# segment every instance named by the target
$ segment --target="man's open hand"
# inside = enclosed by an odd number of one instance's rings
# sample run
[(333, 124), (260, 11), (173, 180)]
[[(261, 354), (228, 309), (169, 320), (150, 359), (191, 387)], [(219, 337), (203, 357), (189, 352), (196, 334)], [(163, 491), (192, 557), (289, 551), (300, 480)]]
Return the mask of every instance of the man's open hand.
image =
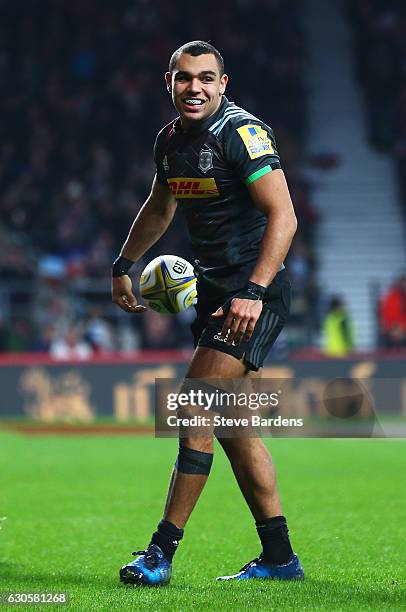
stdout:
[(118, 305), (123, 310), (130, 313), (143, 313), (148, 309), (143, 305), (138, 305), (137, 300), (132, 290), (132, 281), (128, 275), (121, 276), (112, 278), (112, 301)]

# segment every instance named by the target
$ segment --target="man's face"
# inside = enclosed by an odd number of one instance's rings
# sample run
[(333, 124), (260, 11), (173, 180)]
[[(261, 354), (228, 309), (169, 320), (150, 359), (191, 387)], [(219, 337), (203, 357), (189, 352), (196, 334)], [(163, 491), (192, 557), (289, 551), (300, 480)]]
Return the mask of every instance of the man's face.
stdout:
[(217, 111), (221, 102), (221, 97), (225, 90), (228, 79), (227, 75), (220, 76), (219, 67), (214, 54), (203, 54), (195, 57), (184, 53), (180, 56), (172, 73), (166, 73), (165, 77), (168, 90), (171, 94), (174, 105), (179, 113), (182, 124), (186, 128), (209, 117)]

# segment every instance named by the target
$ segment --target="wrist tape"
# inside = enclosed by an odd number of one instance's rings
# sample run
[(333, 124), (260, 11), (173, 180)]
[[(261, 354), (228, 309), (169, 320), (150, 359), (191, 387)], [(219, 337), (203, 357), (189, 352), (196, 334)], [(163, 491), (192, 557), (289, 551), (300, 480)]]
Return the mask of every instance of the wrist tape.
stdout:
[(127, 275), (130, 269), (135, 262), (122, 256), (120, 256), (114, 261), (112, 269), (112, 274), (113, 278), (122, 276)]
[(265, 297), (267, 288), (250, 281), (248, 281), (246, 286), (234, 296), (234, 298), (255, 300), (256, 301), (261, 300)]

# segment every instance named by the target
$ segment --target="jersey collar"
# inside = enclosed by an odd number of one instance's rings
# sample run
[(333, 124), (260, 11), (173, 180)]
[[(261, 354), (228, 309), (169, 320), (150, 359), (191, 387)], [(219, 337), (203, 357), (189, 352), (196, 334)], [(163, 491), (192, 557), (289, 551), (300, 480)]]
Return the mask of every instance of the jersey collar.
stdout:
[(185, 132), (182, 128), (180, 117), (178, 117), (173, 125), (176, 133), (192, 134), (196, 134), (206, 130), (216, 121), (221, 117), (227, 107), (231, 104), (227, 98), (223, 94), (221, 103), (218, 110), (214, 114), (207, 118), (203, 121), (198, 123), (190, 128)]

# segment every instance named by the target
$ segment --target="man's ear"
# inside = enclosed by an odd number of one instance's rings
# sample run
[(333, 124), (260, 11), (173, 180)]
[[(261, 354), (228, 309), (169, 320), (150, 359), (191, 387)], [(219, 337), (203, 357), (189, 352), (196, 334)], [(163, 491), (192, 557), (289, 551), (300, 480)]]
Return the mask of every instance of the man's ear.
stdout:
[(171, 74), (170, 72), (166, 72), (165, 75), (165, 79), (166, 87), (168, 92), (171, 93), (172, 89), (172, 81)]
[(220, 79), (220, 82), (219, 91), (222, 96), (225, 92), (228, 81), (228, 75), (225, 74), (224, 73)]

